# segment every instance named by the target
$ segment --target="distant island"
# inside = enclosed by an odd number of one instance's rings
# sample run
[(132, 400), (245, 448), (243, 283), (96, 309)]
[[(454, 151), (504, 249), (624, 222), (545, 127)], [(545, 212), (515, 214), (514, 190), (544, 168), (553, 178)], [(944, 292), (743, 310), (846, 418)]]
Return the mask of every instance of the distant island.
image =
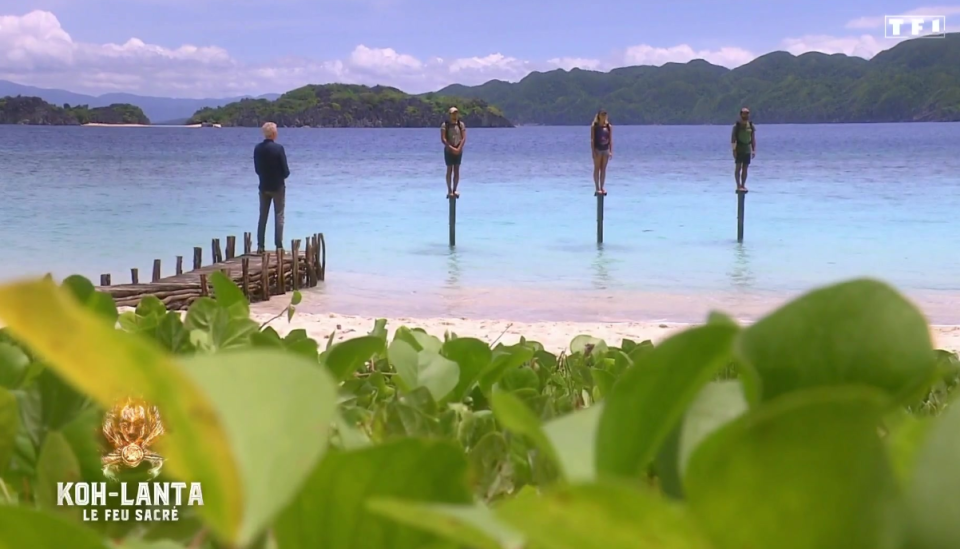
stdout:
[(933, 121), (960, 121), (960, 33), (949, 34), (943, 39), (915, 39), (900, 43), (868, 60), (838, 54), (808, 53), (798, 56), (785, 52), (773, 52), (732, 70), (699, 59), (685, 64), (669, 63), (660, 67), (642, 66), (619, 68), (606, 73), (576, 69), (532, 73), (516, 83), (493, 80), (479, 86), (450, 85), (436, 93), (484, 100), (499, 107), (517, 125), (588, 125), (600, 107), (608, 110), (613, 124), (731, 124), (743, 104), (749, 106), (757, 123), (844, 123)]
[(412, 95), (391, 87), (338, 84), (310, 85), (287, 92), (275, 100), (261, 99), (245, 99), (219, 107), (200, 109), (188, 120), (186, 124), (220, 124), (224, 126), (258, 127), (268, 120), (282, 127), (367, 128), (393, 128), (438, 127), (447, 116), (449, 107), (457, 106), (466, 127), (514, 127), (498, 108), (480, 99), (465, 99), (438, 94)]
[(0, 124), (33, 125), (58, 125), (111, 124), (149, 125), (150, 121), (139, 107), (128, 104), (114, 104), (102, 107), (91, 108), (86, 105), (73, 106), (66, 104), (58, 106), (49, 103), (38, 97), (18, 96), (0, 98)]

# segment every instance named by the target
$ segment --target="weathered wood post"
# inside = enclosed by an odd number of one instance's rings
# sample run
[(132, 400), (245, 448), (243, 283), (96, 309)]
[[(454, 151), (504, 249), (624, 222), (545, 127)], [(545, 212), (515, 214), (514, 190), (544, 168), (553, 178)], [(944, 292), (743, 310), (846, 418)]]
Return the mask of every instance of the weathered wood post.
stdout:
[(180, 275), (183, 274), (183, 256), (176, 256), (176, 275)]
[(153, 265), (152, 278), (152, 282), (156, 283), (160, 281), (161, 277), (161, 259), (155, 259)]
[(453, 248), (456, 244), (456, 206), (458, 197), (452, 194), (449, 198), (449, 246)]
[(603, 243), (604, 223), (604, 195), (600, 193), (596, 193), (597, 201), (597, 243)]
[(229, 260), (235, 258), (236, 244), (236, 236), (227, 236), (226, 241), (226, 259)]
[(244, 255), (249, 255), (252, 251), (252, 232), (244, 232)]
[(104, 287), (112, 285), (111, 284), (111, 275), (109, 274), (101, 274), (100, 281), (100, 286)]
[(745, 197), (748, 191), (746, 190), (737, 190), (738, 203), (737, 226), (737, 241), (743, 243), (745, 214)]
[(193, 268), (195, 270), (200, 269), (202, 265), (202, 259), (203, 251), (201, 247), (194, 247)]
[(139, 268), (131, 268), (131, 280), (132, 284), (139, 284), (138, 269)]

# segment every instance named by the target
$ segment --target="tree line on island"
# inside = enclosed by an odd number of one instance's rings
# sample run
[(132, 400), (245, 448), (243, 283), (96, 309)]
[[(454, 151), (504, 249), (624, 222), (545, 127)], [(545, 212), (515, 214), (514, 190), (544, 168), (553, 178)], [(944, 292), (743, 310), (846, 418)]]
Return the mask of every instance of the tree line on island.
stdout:
[(51, 104), (38, 97), (17, 96), (0, 98), (0, 124), (37, 125), (72, 125), (95, 124), (150, 124), (149, 120), (140, 107), (129, 104), (114, 104), (103, 107), (90, 108), (86, 105), (73, 106), (66, 104), (59, 106)]
[[(514, 84), (496, 80), (477, 86), (451, 85), (437, 92), (415, 95), (390, 87), (340, 84), (309, 85), (288, 92), (275, 99), (244, 99), (218, 107), (200, 109), (185, 123), (253, 127), (270, 120), (282, 127), (439, 127), (450, 106), (457, 106), (467, 127), (509, 127), (520, 125), (588, 125), (599, 108), (606, 108), (615, 124), (724, 124), (730, 122), (742, 105), (750, 106), (754, 119), (763, 123), (804, 123), (960, 121), (960, 32), (942, 38), (908, 40), (867, 60), (839, 54), (808, 53), (798, 56), (785, 52), (770, 53), (732, 70), (703, 61), (619, 68), (606, 73), (577, 69), (534, 72)], [(54, 106), (32, 97), (0, 98), (0, 123), (27, 124), (150, 123), (138, 107), (124, 104), (98, 108)]]

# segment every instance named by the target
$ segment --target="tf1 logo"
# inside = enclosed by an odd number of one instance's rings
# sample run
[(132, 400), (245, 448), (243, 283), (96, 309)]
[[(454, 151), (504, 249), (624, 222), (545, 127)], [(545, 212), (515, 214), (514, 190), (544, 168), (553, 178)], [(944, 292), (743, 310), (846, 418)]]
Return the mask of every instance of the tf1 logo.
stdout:
[(945, 38), (946, 33), (945, 16), (941, 15), (894, 15), (885, 17), (885, 38), (897, 39), (908, 38)]

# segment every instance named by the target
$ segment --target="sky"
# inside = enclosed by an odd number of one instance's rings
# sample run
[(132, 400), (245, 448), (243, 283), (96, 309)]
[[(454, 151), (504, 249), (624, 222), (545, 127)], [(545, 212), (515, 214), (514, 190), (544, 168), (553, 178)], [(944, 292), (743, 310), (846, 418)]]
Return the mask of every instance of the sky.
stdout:
[(658, 65), (700, 58), (732, 69), (770, 51), (843, 53), (868, 58), (898, 42), (884, 37), (883, 15), (905, 14), (946, 15), (948, 31), (952, 31), (952, 15), (960, 22), (960, 3), (935, 5), (879, 0), (671, 1), (609, 0), (596, 4), (583, 0), (485, 0), (481, 2), (430, 0), (0, 0), (0, 79), (93, 94), (122, 91), (144, 95), (199, 98), (281, 93), (303, 85), (335, 82), (391, 85), (413, 94), (435, 90), (452, 83), (479, 84), (492, 79), (516, 81), (532, 71), (576, 68), (602, 70), (631, 65)]

